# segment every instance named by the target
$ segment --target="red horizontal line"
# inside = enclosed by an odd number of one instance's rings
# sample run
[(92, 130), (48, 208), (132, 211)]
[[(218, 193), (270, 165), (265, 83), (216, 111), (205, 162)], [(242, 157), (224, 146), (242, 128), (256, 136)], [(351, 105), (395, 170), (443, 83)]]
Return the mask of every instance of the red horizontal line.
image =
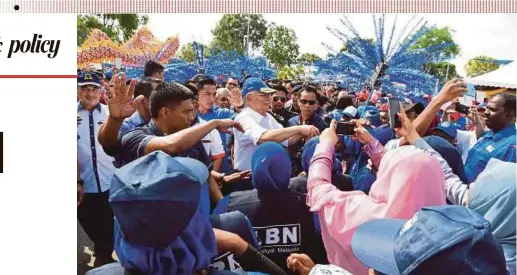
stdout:
[(22, 78), (34, 78), (38, 79), (43, 78), (77, 78), (77, 77), (76, 73), (75, 75), (0, 75), (0, 78), (13, 78), (17, 79)]

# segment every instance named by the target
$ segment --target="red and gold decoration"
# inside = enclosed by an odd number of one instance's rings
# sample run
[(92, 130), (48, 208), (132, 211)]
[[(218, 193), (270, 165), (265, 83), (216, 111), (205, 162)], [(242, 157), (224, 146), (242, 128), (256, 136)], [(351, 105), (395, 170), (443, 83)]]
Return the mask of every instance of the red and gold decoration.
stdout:
[(177, 36), (170, 37), (164, 42), (159, 41), (147, 28), (143, 27), (136, 32), (126, 43), (122, 45), (114, 42), (103, 32), (97, 29), (93, 30), (89, 35), (86, 40), (78, 49), (77, 58), (78, 68), (82, 69), (93, 63), (114, 63), (116, 58), (121, 58), (123, 66), (143, 66), (149, 60), (154, 60), (160, 63), (167, 63), (170, 58), (174, 57), (179, 47), (179, 40)]

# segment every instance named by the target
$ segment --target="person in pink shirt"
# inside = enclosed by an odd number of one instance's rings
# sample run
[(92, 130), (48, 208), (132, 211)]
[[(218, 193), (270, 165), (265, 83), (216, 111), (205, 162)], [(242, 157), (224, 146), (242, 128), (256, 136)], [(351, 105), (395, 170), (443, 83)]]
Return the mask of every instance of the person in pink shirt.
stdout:
[[(395, 150), (386, 152), (383, 146), (375, 139), (358, 123), (355, 137), (364, 145), (363, 150), (370, 156), (377, 171), (377, 178), (368, 195), (358, 191), (343, 192), (337, 189), (331, 182), (334, 148), (338, 139), (335, 129), (337, 122), (333, 121), (330, 128), (326, 129), (320, 136), (320, 142), (317, 146), (309, 169), (307, 203), (312, 212), (317, 212), (321, 225), (322, 236), (330, 263), (343, 268), (355, 275), (368, 274), (368, 269), (354, 256), (351, 246), (353, 233), (362, 223), (375, 219), (389, 218), (404, 219), (410, 219), (421, 207), (442, 205), (446, 205), (444, 173), (437, 160), (423, 150), (411, 145), (401, 147)], [(401, 107), (400, 117), (402, 122), (402, 127), (396, 130), (398, 135), (407, 139), (412, 144), (420, 138)]]

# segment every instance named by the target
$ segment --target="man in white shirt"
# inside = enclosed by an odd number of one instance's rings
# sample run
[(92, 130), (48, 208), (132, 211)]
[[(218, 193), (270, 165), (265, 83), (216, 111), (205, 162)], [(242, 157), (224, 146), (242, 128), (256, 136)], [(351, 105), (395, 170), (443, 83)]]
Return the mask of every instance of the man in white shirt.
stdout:
[(111, 256), (113, 251), (114, 242), (113, 223), (113, 214), (108, 201), (112, 177), (116, 169), (113, 164), (114, 159), (105, 153), (97, 138), (100, 127), (109, 114), (107, 106), (100, 104), (100, 77), (94, 73), (82, 72), (78, 77), (78, 93), (77, 116), (82, 120), (78, 122), (77, 135), (77, 149), (79, 170), (78, 187), (78, 192), (85, 194), (77, 209), (78, 220), (82, 227), (94, 244), (95, 258), (94, 267), (100, 266), (114, 261)]
[(242, 91), (242, 95), (245, 100), (246, 107), (235, 117), (235, 121), (240, 123), (244, 129), (243, 133), (234, 130), (234, 146), (235, 164), (234, 169), (238, 171), (245, 171), (251, 169), (251, 157), (256, 146), (265, 142), (271, 141), (280, 143), (286, 147), (297, 143), (301, 138), (305, 137), (309, 138), (319, 135), (319, 131), (316, 127), (309, 125), (301, 125), (284, 128), (267, 112), (271, 105), (271, 95), (276, 91), (267, 86), (260, 78), (250, 77), (245, 82)]
[[(220, 135), (218, 131), (214, 129), (209, 134), (204, 137), (201, 141), (205, 150), (207, 154), (211, 158), (213, 165), (213, 170), (220, 172), (221, 170), (221, 161), (217, 160), (222, 160), (225, 156), (225, 152), (222, 141)], [(198, 122), (193, 125), (208, 123), (204, 119), (197, 118)]]

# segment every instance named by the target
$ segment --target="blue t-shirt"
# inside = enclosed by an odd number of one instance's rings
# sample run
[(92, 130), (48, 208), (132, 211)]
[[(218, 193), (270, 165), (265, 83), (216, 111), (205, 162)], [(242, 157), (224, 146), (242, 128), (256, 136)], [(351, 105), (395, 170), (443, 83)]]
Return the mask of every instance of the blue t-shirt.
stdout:
[(494, 158), (508, 162), (516, 162), (516, 124), (511, 124), (510, 126), (495, 133), (491, 130), (484, 134), (484, 136), (470, 149), (465, 165), (465, 171), (469, 183), (474, 182), (477, 177), (485, 168), (490, 158)]

